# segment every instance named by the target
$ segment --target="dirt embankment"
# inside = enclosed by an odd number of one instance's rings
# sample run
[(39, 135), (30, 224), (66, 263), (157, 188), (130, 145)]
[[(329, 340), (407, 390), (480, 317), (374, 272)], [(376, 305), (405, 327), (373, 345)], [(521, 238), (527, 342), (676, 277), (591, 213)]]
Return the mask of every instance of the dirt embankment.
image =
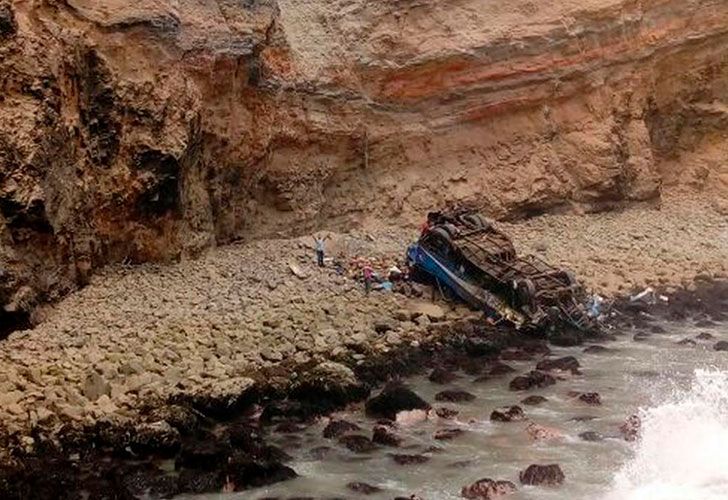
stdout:
[(194, 2), (69, 0), (65, 2), (1, 2), (0, 9), (0, 301), (2, 321), (23, 323), (34, 305), (57, 298), (87, 282), (91, 273), (109, 262), (171, 260), (231, 240), (307, 232), (315, 228), (339, 229), (374, 220), (412, 221), (432, 206), (458, 199), (474, 200), (496, 217), (514, 217), (556, 210), (595, 210), (660, 196), (661, 188), (680, 186), (717, 198), (726, 194), (726, 97), (728, 89), (728, 5), (714, 0), (585, 1), (478, 0), (398, 2), (283, 0)]

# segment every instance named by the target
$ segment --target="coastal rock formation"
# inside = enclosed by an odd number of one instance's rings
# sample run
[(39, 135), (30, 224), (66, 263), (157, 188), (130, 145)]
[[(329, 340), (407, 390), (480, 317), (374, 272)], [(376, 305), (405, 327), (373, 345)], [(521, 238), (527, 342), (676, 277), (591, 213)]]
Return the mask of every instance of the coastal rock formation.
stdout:
[(0, 323), (24, 326), (33, 307), (87, 283), (93, 271), (106, 263), (175, 259), (197, 255), (203, 248), (237, 239), (306, 231), (325, 225), (332, 228), (379, 219), (411, 223), (434, 204), (470, 199), (498, 218), (531, 215), (550, 210), (591, 210), (658, 197), (663, 185), (726, 193), (727, 186), (725, 133), (728, 129), (728, 4), (715, 0), (575, 1), (421, 0), (414, 2), (368, 2), (361, 0), (150, 1), (86, 0), (15, 2), (0, 2)]

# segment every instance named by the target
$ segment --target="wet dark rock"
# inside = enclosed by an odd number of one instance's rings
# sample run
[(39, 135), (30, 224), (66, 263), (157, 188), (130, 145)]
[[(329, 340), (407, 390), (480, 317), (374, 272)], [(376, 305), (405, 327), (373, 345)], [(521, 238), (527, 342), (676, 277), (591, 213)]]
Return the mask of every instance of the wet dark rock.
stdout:
[(468, 355), (475, 357), (495, 357), (501, 352), (501, 346), (497, 343), (493, 341), (477, 337), (469, 337), (464, 346)]
[(696, 340), (711, 340), (715, 338), (716, 337), (712, 334), (708, 332), (703, 332), (695, 336)]
[(650, 327), (650, 332), (652, 333), (659, 334), (666, 333), (666, 331), (662, 326), (656, 325), (654, 325)]
[(476, 400), (476, 396), (466, 391), (462, 390), (447, 390), (439, 392), (435, 396), (435, 400), (442, 402), (461, 402)]
[(578, 415), (580, 416), (573, 417), (569, 419), (569, 421), (578, 422), (582, 422), (591, 421), (597, 419), (597, 417), (592, 415)]
[(279, 462), (273, 461), (256, 461), (245, 455), (237, 455), (230, 460), (227, 469), (227, 478), (233, 487), (234, 491), (241, 491), (246, 489), (259, 487), (284, 481), (297, 477), (296, 472), (291, 468)]
[(555, 384), (556, 380), (552, 375), (534, 370), (524, 375), (518, 376), (511, 381), (508, 388), (513, 391), (523, 391), (535, 388), (543, 388)]
[(714, 345), (713, 349), (716, 351), (728, 351), (728, 341), (719, 341)]
[(514, 368), (504, 363), (496, 362), (490, 368), (487, 373), (492, 377), (504, 375), (516, 372)]
[(591, 345), (584, 348), (583, 352), (586, 353), (597, 354), (611, 351), (612, 350), (608, 348), (600, 345)]
[(225, 478), (222, 470), (213, 470), (183, 469), (178, 476), (178, 489), (180, 493), (188, 493), (199, 494), (217, 492), (221, 491), (225, 483)]
[(481, 360), (477, 359), (467, 359), (463, 361), (461, 368), (465, 374), (472, 376), (477, 376), (481, 374), (484, 370), (484, 366)]
[(643, 341), (647, 340), (650, 336), (650, 334), (646, 332), (638, 332), (633, 336), (633, 340), (636, 341)]
[(0, 39), (12, 36), (17, 32), (17, 25), (12, 8), (9, 4), (0, 3)]
[(561, 485), (565, 479), (565, 475), (558, 464), (540, 465), (534, 464), (529, 466), (526, 470), (519, 472), (519, 478), (520, 482), (525, 485), (543, 485), (554, 486)]
[(542, 371), (551, 371), (555, 370), (566, 371), (571, 371), (574, 375), (579, 373), (580, 364), (576, 358), (572, 356), (567, 356), (562, 358), (552, 359), (544, 359), (537, 364), (536, 369)]
[(675, 343), (678, 345), (684, 346), (693, 347), (697, 346), (697, 342), (694, 340), (689, 338), (685, 338)]
[(354, 492), (363, 494), (368, 495), (380, 492), (382, 489), (378, 487), (362, 482), (351, 482), (347, 484), (347, 488)]
[(514, 405), (513, 406), (500, 408), (493, 411), (490, 416), (490, 421), (506, 422), (510, 422), (521, 421), (525, 419), (525, 415), (521, 407)]
[(430, 382), (438, 384), (446, 384), (450, 383), (458, 378), (458, 376), (452, 372), (442, 367), (438, 367), (433, 369), (428, 378)]
[(331, 439), (332, 438), (336, 438), (347, 433), (354, 432), (362, 429), (357, 425), (343, 420), (333, 420), (327, 424), (323, 431), (323, 437)]
[(260, 419), (261, 423), (266, 424), (295, 421), (298, 422), (310, 422), (321, 413), (317, 406), (305, 402), (289, 400), (277, 400), (266, 404), (261, 414)]
[(587, 432), (583, 432), (578, 435), (582, 440), (591, 442), (595, 442), (602, 441), (604, 437), (600, 434), (596, 432), (592, 431), (585, 431)]
[(414, 494), (413, 494), (408, 497), (404, 497), (400, 496), (394, 498), (394, 500), (423, 500), (422, 498)]
[(281, 422), (274, 428), (275, 432), (291, 434), (301, 433), (306, 427), (296, 422), (289, 421), (287, 422)]
[(541, 404), (548, 401), (545, 397), (537, 395), (533, 395), (527, 397), (522, 400), (521, 401), (522, 404), (529, 405), (533, 406)]
[(469, 460), (464, 460), (453, 462), (449, 464), (448, 465), (449, 468), (464, 468), (469, 467), (475, 464), (476, 462), (475, 460), (471, 459)]
[(372, 442), (385, 446), (397, 447), (401, 444), (401, 439), (387, 428), (388, 427), (382, 426), (376, 426), (373, 430)]
[(226, 464), (232, 452), (232, 448), (224, 442), (218, 441), (211, 437), (185, 442), (182, 447), (175, 461), (175, 468), (182, 468), (206, 469), (210, 470), (219, 468)]
[(627, 418), (623, 424), (621, 424), (619, 429), (621, 434), (626, 441), (635, 441), (638, 439), (641, 427), (641, 418), (637, 415), (632, 415)]
[(431, 406), (410, 389), (402, 385), (389, 385), (383, 389), (381, 393), (368, 401), (365, 406), (367, 415), (371, 417), (395, 420), (398, 412), (418, 409), (425, 410), (429, 410)]
[(472, 484), (461, 489), (461, 497), (473, 500), (496, 500), (513, 493), (517, 490), (515, 484), (509, 481), (501, 480), (494, 480), (487, 478), (483, 478)]
[(424, 455), (412, 454), (389, 454), (395, 462), (400, 465), (413, 465), (422, 464), (428, 462), (431, 458)]
[(368, 386), (358, 379), (352, 370), (346, 366), (335, 362), (328, 361), (319, 364), (310, 371), (303, 374), (290, 390), (289, 397), (315, 408), (316, 414), (325, 414), (340, 408), (351, 402), (364, 400), (371, 394)]
[(184, 406), (170, 404), (157, 407), (151, 412), (150, 417), (153, 421), (157, 421), (161, 420), (165, 421), (184, 435), (188, 435), (194, 432), (198, 427), (200, 422), (197, 414), (189, 408)]
[(154, 454), (167, 457), (174, 456), (181, 446), (181, 437), (179, 431), (165, 421), (161, 421), (153, 423), (136, 425), (130, 436), (128, 447), (136, 456)]
[(459, 414), (459, 411), (450, 408), (444, 407), (438, 407), (435, 411), (436, 415), (441, 418), (445, 419), (449, 419)]
[(583, 393), (578, 396), (578, 400), (589, 405), (598, 406), (602, 404), (600, 395), (595, 392), (590, 392), (588, 393)]
[(369, 453), (377, 448), (376, 444), (371, 441), (367, 436), (352, 434), (350, 435), (345, 435), (340, 437), (338, 441), (351, 451), (358, 453)]
[(459, 428), (451, 428), (447, 429), (443, 429), (436, 431), (433, 437), (437, 440), (450, 440), (460, 436), (464, 434), (464, 430)]

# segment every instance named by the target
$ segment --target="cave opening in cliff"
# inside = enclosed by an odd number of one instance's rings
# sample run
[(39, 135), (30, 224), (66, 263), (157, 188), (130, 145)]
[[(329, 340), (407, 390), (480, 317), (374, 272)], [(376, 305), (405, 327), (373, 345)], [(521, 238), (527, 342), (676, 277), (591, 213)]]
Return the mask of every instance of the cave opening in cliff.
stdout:
[(0, 340), (7, 338), (12, 332), (23, 330), (31, 329), (30, 315), (26, 312), (8, 312), (0, 309)]

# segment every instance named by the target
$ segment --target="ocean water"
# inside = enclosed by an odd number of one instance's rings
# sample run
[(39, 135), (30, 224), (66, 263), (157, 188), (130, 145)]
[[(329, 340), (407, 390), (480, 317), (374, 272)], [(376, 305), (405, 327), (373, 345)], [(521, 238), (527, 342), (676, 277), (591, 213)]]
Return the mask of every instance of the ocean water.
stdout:
[[(224, 495), (208, 495), (201, 498), (248, 499), (305, 497), (324, 498), (363, 498), (347, 488), (347, 482), (365, 482), (382, 490), (365, 498), (385, 499), (415, 494), (426, 500), (459, 499), (461, 488), (485, 477), (513, 481), (519, 489), (509, 500), (559, 499), (638, 500), (707, 500), (728, 499), (728, 352), (716, 352), (712, 346), (719, 340), (728, 340), (728, 324), (699, 329), (687, 322), (662, 324), (665, 333), (653, 334), (643, 341), (632, 340), (633, 332), (621, 334), (617, 341), (606, 343), (607, 353), (584, 353), (582, 347), (554, 348), (554, 356), (574, 355), (582, 364), (582, 375), (566, 376), (553, 386), (524, 393), (510, 391), (507, 384), (517, 373), (482, 383), (461, 372), (458, 380), (444, 386), (433, 384), (422, 375), (406, 380), (407, 384), (436, 407), (446, 406), (460, 411), (454, 420), (434, 418), (398, 426), (395, 432), (404, 440), (399, 448), (382, 448), (367, 454), (352, 453), (335, 441), (321, 437), (326, 418), (298, 434), (270, 436), (271, 441), (285, 449), (293, 458), (290, 464), (300, 476), (293, 480), (263, 488)], [(526, 395), (542, 395), (548, 400), (539, 406), (522, 406), (529, 421), (549, 428), (560, 435), (549, 441), (534, 441), (526, 431), (527, 422), (506, 423), (490, 422), (490, 412), (500, 406), (518, 404)], [(518, 474), (530, 464), (559, 464), (567, 478), (562, 486), (549, 488), (519, 485)], [(335, 416), (360, 425), (362, 434), (370, 436), (376, 422), (366, 417), (361, 408), (354, 407)], [(474, 401), (459, 403), (436, 403), (435, 396), (441, 389), (463, 389), (477, 396)], [(618, 428), (632, 414), (639, 414), (642, 424), (639, 441), (625, 442)], [(426, 464), (400, 466), (392, 460), (391, 453), (419, 454), (427, 457)], [(589, 406), (572, 397), (571, 392), (599, 392), (603, 404), (599, 406)], [(461, 428), (465, 433), (451, 441), (433, 439), (438, 429)], [(697, 346), (678, 345), (677, 341), (707, 332), (715, 337), (709, 340), (696, 340)], [(534, 368), (537, 360), (508, 363), (521, 373)], [(604, 439), (585, 442), (579, 435), (587, 431), (596, 432)]]

